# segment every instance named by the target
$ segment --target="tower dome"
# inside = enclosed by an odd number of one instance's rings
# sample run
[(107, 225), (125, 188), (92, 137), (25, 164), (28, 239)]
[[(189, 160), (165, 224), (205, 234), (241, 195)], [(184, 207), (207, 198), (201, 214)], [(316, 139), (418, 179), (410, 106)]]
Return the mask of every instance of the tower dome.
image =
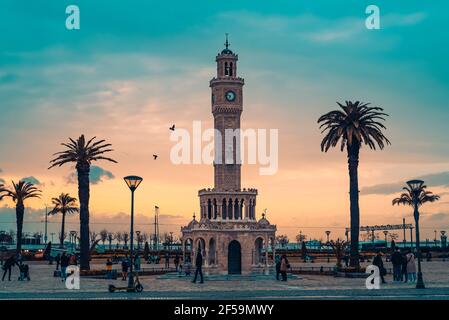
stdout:
[(266, 226), (270, 225), (270, 222), (266, 219), (265, 214), (266, 213), (262, 213), (262, 217), (258, 222), (259, 225), (262, 226)]

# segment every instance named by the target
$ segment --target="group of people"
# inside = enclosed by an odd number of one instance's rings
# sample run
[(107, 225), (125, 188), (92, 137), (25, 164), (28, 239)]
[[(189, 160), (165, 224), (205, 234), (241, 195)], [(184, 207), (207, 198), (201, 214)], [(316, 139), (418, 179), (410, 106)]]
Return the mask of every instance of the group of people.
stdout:
[[(410, 250), (406, 252), (402, 253), (399, 248), (396, 247), (391, 255), (391, 262), (393, 266), (393, 282), (416, 282), (416, 269), (415, 256)], [(382, 253), (379, 251), (373, 260), (373, 265), (378, 266), (382, 283), (386, 283), (384, 277), (386, 274), (386, 270), (383, 263), (382, 258)]]
[(283, 281), (287, 281), (287, 272), (290, 267), (290, 265), (287, 258), (285, 254), (281, 255), (283, 256), (276, 255), (275, 258), (276, 279), (277, 280)]
[(65, 281), (67, 278), (67, 269), (69, 265), (77, 266), (78, 264), (78, 259), (76, 255), (77, 254), (68, 254), (64, 251), (65, 252), (59, 253), (57, 254), (54, 259), (56, 263), (56, 273), (57, 275), (58, 271), (60, 272), (60, 276), (62, 281)]
[(391, 261), (393, 265), (393, 281), (400, 282), (416, 282), (416, 269), (415, 258), (414, 254), (410, 251), (403, 253), (397, 247), (391, 256)]
[(20, 254), (16, 255), (13, 255), (6, 259), (2, 267), (3, 271), (2, 281), (4, 281), (7, 274), (8, 274), (8, 281), (11, 281), (11, 278), (12, 270), (14, 266), (18, 266), (19, 270), (19, 275), (18, 280), (21, 281), (27, 280), (29, 281), (31, 280), (29, 271), (29, 267), (28, 264), (23, 263), (22, 258)]

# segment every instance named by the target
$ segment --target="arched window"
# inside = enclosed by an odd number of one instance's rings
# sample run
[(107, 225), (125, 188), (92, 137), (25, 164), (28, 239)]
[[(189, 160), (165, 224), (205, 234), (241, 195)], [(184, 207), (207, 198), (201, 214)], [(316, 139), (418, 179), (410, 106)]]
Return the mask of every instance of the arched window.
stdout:
[(225, 219), (227, 218), (227, 208), (226, 199), (223, 199), (222, 202), (222, 218)]
[(207, 212), (207, 218), (210, 219), (211, 219), (212, 213), (212, 206), (211, 201), (212, 200), (208, 199)]
[(229, 71), (228, 62), (225, 62), (224, 66), (225, 76), (229, 76)]
[(230, 62), (229, 75), (229, 76), (233, 76), (233, 64), (234, 63)]

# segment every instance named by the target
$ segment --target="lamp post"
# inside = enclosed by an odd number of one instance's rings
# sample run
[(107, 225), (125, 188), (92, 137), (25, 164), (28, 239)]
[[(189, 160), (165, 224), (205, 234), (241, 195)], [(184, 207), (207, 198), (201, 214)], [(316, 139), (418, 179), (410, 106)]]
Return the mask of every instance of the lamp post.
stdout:
[(326, 242), (328, 252), (327, 255), (327, 260), (328, 264), (330, 262), (329, 247), (329, 236), (331, 232), (332, 231), (325, 231), (325, 233), (327, 236), (327, 244)]
[(137, 253), (139, 253), (140, 249), (140, 237), (141, 231), (136, 231), (137, 241)]
[(45, 206), (45, 218), (44, 239), (45, 244), (47, 244), (48, 236), (47, 238), (47, 233), (48, 229), (47, 231), (48, 217), (48, 207), (46, 203)]
[(70, 241), (72, 245), (72, 249), (75, 253), (76, 251), (76, 236), (77, 232), (75, 231), (70, 231)]
[(447, 248), (446, 247), (447, 240), (446, 231), (442, 230), (441, 232), (440, 230), (441, 240), (441, 248), (443, 249)]
[(131, 211), (130, 234), (130, 270), (128, 282), (128, 288), (130, 289), (132, 288), (134, 284), (133, 273), (133, 248), (134, 226), (134, 192), (143, 180), (141, 177), (135, 176), (126, 176), (128, 177), (124, 177), (124, 179), (128, 186), (131, 191)]
[(413, 231), (414, 227), (412, 225), (410, 228), (410, 238), (411, 243), (410, 245), (412, 253), (413, 251)]
[(419, 198), (422, 188), (424, 181), (420, 180), (411, 180), (407, 182), (408, 187), (409, 186), (413, 196), (414, 214), (415, 223), (416, 241), (416, 250), (418, 258), (418, 267), (417, 280), (416, 289), (424, 289), (425, 287), (422, 274), (421, 267), (421, 257), (420, 242), (419, 219), (419, 212), (418, 208), (419, 204)]
[(434, 235), (435, 233), (434, 240), (435, 248), (437, 245), (437, 230), (434, 230)]
[(386, 230), (383, 231), (385, 237), (386, 247), (388, 247), (388, 243), (387, 239), (388, 231)]

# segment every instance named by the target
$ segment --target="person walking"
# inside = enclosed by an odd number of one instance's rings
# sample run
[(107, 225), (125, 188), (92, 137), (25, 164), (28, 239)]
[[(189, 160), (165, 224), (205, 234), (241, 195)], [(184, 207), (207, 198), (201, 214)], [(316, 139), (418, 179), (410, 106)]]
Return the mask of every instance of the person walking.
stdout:
[(8, 281), (11, 281), (11, 274), (13, 266), (18, 264), (14, 255), (12, 255), (4, 262), (3, 267), (4, 272), (2, 277), (2, 281), (4, 281), (6, 275), (8, 272)]
[(190, 256), (187, 256), (185, 262), (184, 267), (185, 275), (186, 277), (190, 276), (191, 272), (191, 261)]
[(108, 258), (106, 264), (106, 278), (108, 279), (112, 279), (112, 270), (113, 264), (111, 260), (111, 259)]
[(281, 272), (280, 270), (281, 264), (281, 260), (278, 254), (277, 256), (276, 254), (275, 259), (275, 265), (276, 275), (276, 279), (277, 281), (281, 280), (279, 278)]
[(382, 283), (385, 284), (386, 282), (384, 278), (385, 273), (386, 275), (386, 270), (385, 270), (382, 258), (382, 254), (379, 250), (377, 254), (374, 258), (372, 263), (373, 265), (378, 267), (379, 271), (379, 273)]
[(169, 267), (169, 262), (170, 256), (168, 252), (166, 252), (165, 255), (165, 268), (168, 269)]
[(401, 281), (402, 261), (402, 256), (398, 247), (396, 247), (391, 257), (391, 261), (393, 266), (393, 281)]
[(406, 256), (407, 260), (407, 268), (408, 280), (411, 282), (415, 282), (416, 280), (416, 268), (415, 257), (414, 255), (410, 250)]
[(26, 264), (20, 263), (19, 268), (20, 273), (18, 281), (24, 281), (26, 278), (29, 282), (30, 281), (29, 270), (29, 266)]
[(203, 278), (202, 268), (203, 258), (200, 250), (198, 250), (195, 263), (196, 269), (194, 278), (192, 282), (192, 283), (196, 283), (197, 277), (199, 274), (200, 276), (200, 282), (201, 284), (204, 283)]
[(289, 267), (289, 264), (286, 255), (282, 255), (280, 265), (281, 281), (287, 281), (287, 271)]
[(174, 260), (174, 261), (176, 272), (178, 272), (178, 270), (180, 259), (178, 253), (176, 253)]
[(61, 257), (60, 253), (58, 253), (55, 258), (56, 264), (56, 271), (57, 271), (59, 270)]
[(123, 281), (127, 280), (128, 276), (129, 261), (128, 256), (125, 256), (121, 263), (122, 271), (122, 281)]
[(67, 272), (67, 268), (69, 265), (70, 259), (68, 255), (67, 256), (65, 252), (63, 252), (61, 256), (60, 263), (61, 271), (61, 275), (62, 281), (65, 281), (67, 277), (66, 270)]
[(407, 268), (407, 258), (405, 252), (402, 256), (401, 276), (401, 281), (407, 283), (408, 279)]

